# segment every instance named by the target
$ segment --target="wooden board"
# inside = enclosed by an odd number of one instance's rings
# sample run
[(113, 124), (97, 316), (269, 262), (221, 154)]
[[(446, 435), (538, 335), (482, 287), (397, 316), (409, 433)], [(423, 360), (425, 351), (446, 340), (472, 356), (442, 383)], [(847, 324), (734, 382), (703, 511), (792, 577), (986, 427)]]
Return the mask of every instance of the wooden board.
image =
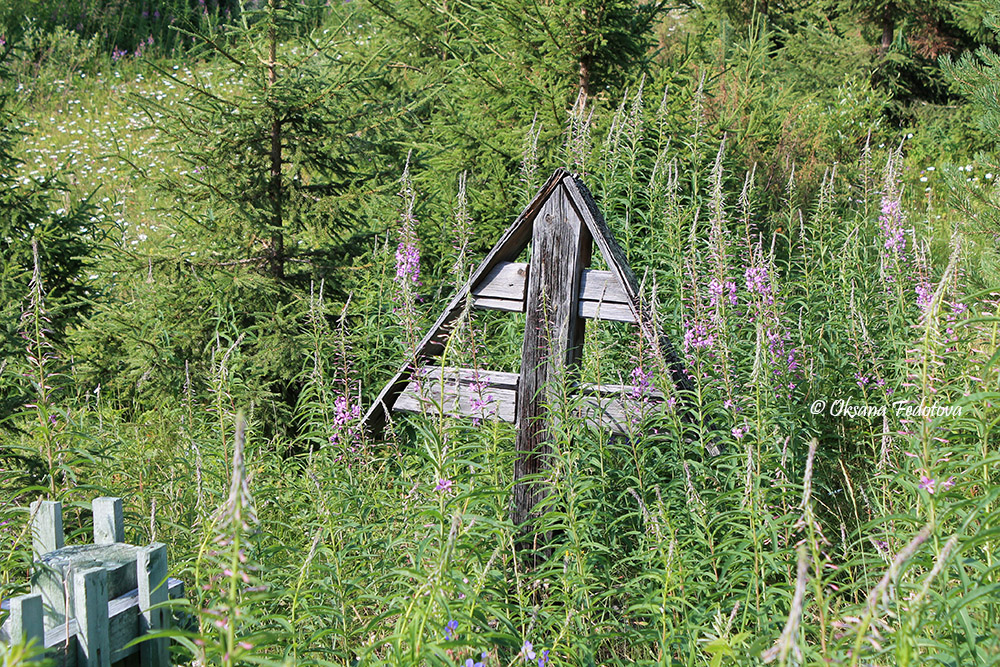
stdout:
[(497, 419), (511, 423), (515, 422), (515, 409), (517, 397), (518, 374), (493, 371), (430, 366), (422, 368), (417, 377), (412, 377), (407, 386), (397, 399), (395, 408), (402, 411), (490, 420)]
[(583, 269), (589, 264), (593, 242), (583, 221), (574, 209), (563, 186), (553, 192), (534, 221), (532, 241), (531, 271), (528, 276), (526, 312), (517, 407), (517, 426), (512, 521), (525, 531), (535, 514), (536, 505), (548, 494), (548, 486), (540, 479), (548, 468), (551, 450), (549, 425), (552, 418), (546, 406), (552, 403), (551, 389), (559, 383), (571, 381), (582, 356), (584, 321), (579, 316), (578, 302)]

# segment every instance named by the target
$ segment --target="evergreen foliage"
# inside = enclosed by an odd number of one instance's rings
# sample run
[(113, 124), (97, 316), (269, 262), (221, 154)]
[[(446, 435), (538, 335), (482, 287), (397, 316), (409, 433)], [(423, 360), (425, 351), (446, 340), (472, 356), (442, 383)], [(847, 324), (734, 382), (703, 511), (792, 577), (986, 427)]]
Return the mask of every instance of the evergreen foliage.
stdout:
[[(26, 505), (40, 495), (63, 501), (70, 544), (91, 526), (85, 504), (97, 494), (124, 497), (128, 543), (168, 542), (173, 575), (185, 580), (184, 623), (172, 629), (175, 664), (428, 665), (988, 665), (999, 658), (997, 567), (1000, 296), (988, 256), (997, 228), (995, 150), (970, 153), (1000, 129), (994, 52), (937, 63), (917, 50), (926, 34), (960, 50), (994, 38), (972, 26), (981, 8), (969, 4), (858, 2), (595, 3), (589, 0), (335, 3), (247, 2), (229, 13), (210, 1), (142, 58), (113, 54), (149, 27), (128, 18), (156, 8), (123, 2), (121, 42), (33, 26), (33, 39), (82, 56), (40, 63), (34, 48), (0, 78), (0, 312), (6, 337), (0, 350), (0, 400), (7, 401), (0, 434), (0, 595), (24, 592), (32, 553)], [(510, 512), (515, 433), (507, 422), (452, 419), (436, 404), (420, 414), (396, 414), (383, 440), (366, 439), (359, 418), (487, 248), (557, 164), (581, 173), (642, 281), (641, 297), (690, 370), (691, 390), (677, 391), (647, 342), (625, 323), (588, 321), (580, 382), (626, 386), (629, 432), (614, 438), (579, 417), (574, 385), (556, 387), (548, 497), (533, 530), (550, 548), (524, 559)], [(470, 309), (461, 319), (441, 363), (487, 370), (518, 371), (525, 317)], [(944, 75), (972, 102), (953, 114), (937, 84)], [(0, 10), (19, 19), (50, 5), (18, 2)], [(880, 54), (881, 20), (892, 21), (891, 44)], [(978, 134), (966, 123), (980, 111), (985, 123)], [(17, 647), (0, 649), (5, 661), (20, 661)], [(653, 388), (665, 392), (665, 408), (654, 407)]]

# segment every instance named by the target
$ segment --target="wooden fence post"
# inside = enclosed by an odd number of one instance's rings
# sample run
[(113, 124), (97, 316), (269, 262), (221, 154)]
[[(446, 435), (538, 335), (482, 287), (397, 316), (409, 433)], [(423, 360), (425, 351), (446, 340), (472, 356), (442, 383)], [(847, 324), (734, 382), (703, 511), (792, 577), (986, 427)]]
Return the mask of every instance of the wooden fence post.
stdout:
[(77, 664), (81, 667), (110, 667), (111, 663), (109, 629), (107, 572), (101, 567), (76, 572), (74, 580), (74, 598), (75, 616), (78, 624), (77, 645)]
[(36, 647), (44, 648), (44, 635), (42, 597), (40, 594), (30, 594), (16, 597), (10, 600), (10, 639), (13, 644), (22, 641), (26, 643), (37, 639)]
[(30, 505), (33, 516), (32, 525), (32, 538), (33, 552), (35, 560), (47, 553), (63, 548), (65, 539), (63, 529), (61, 502), (57, 501), (48, 501), (39, 499)]
[[(167, 610), (160, 606), (168, 600), (167, 578), (168, 573), (166, 544), (155, 543), (137, 552), (137, 573), (140, 615), (139, 620), (139, 631), (140, 635), (158, 631), (166, 628), (168, 623)], [(140, 642), (141, 664), (145, 667), (166, 667), (170, 666), (168, 639), (164, 637)]]
[(585, 321), (577, 314), (582, 271), (589, 264), (592, 246), (591, 236), (561, 186), (546, 202), (533, 227), (531, 269), (528, 274), (526, 320), (523, 343), (517, 416), (516, 458), (514, 466), (513, 522), (523, 530), (533, 530), (526, 522), (537, 516), (536, 506), (547, 494), (546, 483), (536, 478), (549, 469), (551, 426), (549, 408), (555, 397), (553, 384), (568, 381), (580, 363)]
[(123, 513), (122, 499), (113, 497), (99, 497), (92, 501), (94, 532), (94, 544), (103, 544), (124, 543)]

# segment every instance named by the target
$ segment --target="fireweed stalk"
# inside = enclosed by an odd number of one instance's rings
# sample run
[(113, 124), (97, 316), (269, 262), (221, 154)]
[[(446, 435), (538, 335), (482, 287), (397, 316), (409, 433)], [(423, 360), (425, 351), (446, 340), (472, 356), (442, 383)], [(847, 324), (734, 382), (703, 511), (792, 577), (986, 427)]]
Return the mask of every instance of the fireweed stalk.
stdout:
[(51, 321), (45, 309), (44, 292), (37, 239), (32, 239), (33, 270), (29, 288), (28, 304), (21, 317), (21, 336), (26, 342), (25, 352), (29, 370), (28, 376), (36, 392), (34, 403), (25, 405), (27, 409), (33, 409), (38, 419), (38, 432), (41, 436), (42, 447), (48, 468), (49, 490), (54, 498), (57, 492), (56, 473), (57, 444), (55, 430), (58, 420), (53, 403), (55, 389), (52, 382), (59, 376), (50, 368), (56, 357), (52, 345), (49, 340)]
[[(221, 664), (225, 667), (236, 665), (259, 643), (250, 629), (251, 596), (265, 589), (258, 583), (254, 583), (256, 568), (249, 564), (246, 552), (246, 534), (258, 523), (245, 466), (246, 423), (241, 412), (236, 417), (233, 451), (232, 473), (228, 497), (213, 515), (211, 522), (212, 529), (206, 532), (206, 536), (213, 536), (210, 542), (204, 542), (195, 565), (195, 583), (202, 582), (198, 595), (201, 604), (198, 612), (199, 636), (195, 639), (196, 655), (203, 664), (209, 664), (209, 657), (221, 652)], [(212, 573), (205, 579), (203, 567), (212, 568)]]
[(414, 209), (416, 197), (412, 180), (410, 176), (410, 156), (408, 156), (401, 180), (401, 189), (399, 195), (403, 201), (403, 210), (400, 223), (399, 238), (395, 254), (396, 269), (394, 280), (398, 290), (396, 294), (397, 313), (404, 328), (408, 349), (414, 350), (419, 339), (418, 324), (418, 316), (416, 304), (419, 299), (417, 291), (421, 284), (420, 277), (420, 253), (418, 248), (417, 221), (414, 215)]

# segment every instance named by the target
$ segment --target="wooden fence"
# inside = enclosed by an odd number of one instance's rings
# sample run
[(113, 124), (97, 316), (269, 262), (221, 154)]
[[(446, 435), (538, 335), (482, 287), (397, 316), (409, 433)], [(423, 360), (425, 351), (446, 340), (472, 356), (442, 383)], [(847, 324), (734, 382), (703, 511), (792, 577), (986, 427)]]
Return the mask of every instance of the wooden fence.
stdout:
[(30, 594), (3, 601), (3, 608), (10, 611), (8, 620), (0, 630), (0, 641), (13, 642), (34, 640), (45, 645), (44, 657), (53, 660), (57, 667), (100, 667), (141, 665), (145, 667), (165, 667), (170, 665), (168, 638), (159, 638), (133, 643), (144, 634), (167, 628), (171, 616), (162, 605), (169, 599), (183, 596), (183, 582), (168, 577), (166, 545), (156, 543), (142, 548), (124, 543), (122, 501), (118, 498), (103, 497), (93, 500), (94, 544), (65, 546), (61, 502), (39, 500), (31, 506), (34, 562)]

